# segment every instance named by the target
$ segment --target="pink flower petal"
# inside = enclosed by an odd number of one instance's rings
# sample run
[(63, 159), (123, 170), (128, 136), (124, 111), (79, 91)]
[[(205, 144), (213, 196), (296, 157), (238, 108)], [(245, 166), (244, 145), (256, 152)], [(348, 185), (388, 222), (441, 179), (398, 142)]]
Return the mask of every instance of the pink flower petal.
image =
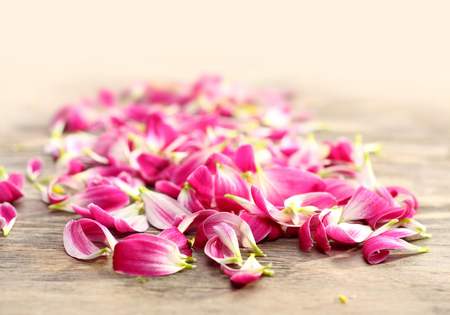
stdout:
[(122, 233), (133, 232), (143, 232), (147, 230), (149, 226), (148, 222), (145, 215), (139, 214), (143, 208), (142, 204), (135, 203), (127, 207), (107, 212), (100, 207), (94, 204), (89, 204), (88, 208), (93, 219), (94, 219), (105, 226), (110, 228), (114, 228), (118, 231)]
[(175, 227), (171, 227), (171, 228), (165, 230), (159, 233), (158, 236), (161, 237), (165, 238), (172, 241), (173, 242), (177, 245), (181, 253), (187, 256), (192, 256), (192, 251), (185, 235), (181, 232)]
[(248, 284), (255, 281), (260, 278), (263, 274), (272, 276), (275, 273), (267, 268), (271, 268), (271, 264), (264, 266), (260, 265), (258, 261), (255, 259), (255, 255), (251, 254), (250, 256), (244, 264), (240, 269), (234, 269), (226, 265), (221, 265), (223, 272), (232, 278), (229, 279), (233, 282), (243, 284)]
[(355, 245), (360, 243), (366, 240), (373, 232), (371, 228), (367, 226), (358, 224), (341, 223), (336, 225), (334, 224), (328, 225), (326, 228), (326, 233), (330, 238), (339, 243), (351, 245)]
[(248, 172), (249, 171), (254, 173), (256, 172), (256, 168), (254, 152), (253, 147), (251, 144), (246, 144), (248, 145), (243, 145), (238, 148), (235, 154), (234, 158), (234, 162), (237, 167), (244, 173)]
[(387, 189), (391, 194), (394, 198), (398, 195), (400, 194), (409, 196), (412, 200), (413, 209), (417, 210), (419, 206), (416, 197), (410, 191), (404, 188), (397, 186), (390, 186), (385, 188), (387, 188)]
[(228, 194), (237, 196), (246, 199), (250, 199), (250, 195), (249, 190), (246, 183), (239, 174), (235, 170), (230, 167), (226, 165), (221, 165), (217, 167), (217, 173), (214, 180), (214, 193), (217, 206), (221, 211), (234, 212), (241, 211), (242, 207), (230, 198), (224, 196)]
[(145, 235), (133, 235), (126, 238), (116, 245), (113, 260), (113, 269), (118, 272), (138, 276), (160, 276), (172, 274), (184, 269), (191, 269), (196, 267), (186, 263), (188, 257), (180, 253), (179, 249), (175, 243), (162, 237), (147, 234)]
[[(195, 213), (193, 213), (182, 218), (178, 223), (173, 226), (175, 226), (183, 233), (187, 232), (191, 232), (197, 230), (202, 223), (209, 217), (214, 214), (219, 213), (215, 210), (207, 209), (209, 210), (202, 210)], [(208, 240), (205, 240), (205, 244), (206, 242)]]
[(139, 172), (144, 180), (148, 183), (153, 184), (160, 179), (160, 174), (169, 164), (169, 160), (165, 159), (158, 156), (147, 153), (141, 153), (136, 159), (139, 168)]
[(410, 251), (422, 253), (430, 250), (426, 248), (413, 245), (401, 239), (393, 237), (382, 235), (378, 235), (378, 236), (368, 239), (365, 243), (363, 247), (363, 254), (365, 259), (371, 264), (377, 264), (381, 262), (386, 259), (389, 254), (389, 250), (398, 249), (405, 249)]
[(86, 186), (82, 181), (75, 178), (67, 175), (63, 175), (58, 177), (51, 181), (47, 188), (48, 198), (51, 204), (56, 204), (68, 199), (71, 196), (65, 191), (64, 187), (68, 188), (72, 190), (79, 191), (83, 190)]
[(224, 244), (218, 236), (215, 236), (208, 240), (205, 246), (204, 251), (206, 255), (220, 264), (230, 264), (234, 263), (241, 264), (242, 262), (242, 258), (236, 256), (230, 248)]
[(184, 188), (183, 188), (178, 196), (177, 201), (185, 208), (191, 212), (194, 213), (205, 209), (199, 199), (198, 199), (196, 194), (194, 190), (190, 188), (188, 183)]
[(16, 186), (17, 188), (22, 189), (24, 185), (24, 179), (22, 175), (23, 174), (18, 173), (14, 173), (9, 175), (8, 182), (9, 182)]
[(198, 198), (204, 207), (210, 207), (213, 197), (213, 180), (211, 174), (208, 169), (204, 166), (200, 166), (187, 178), (187, 182), (192, 186), (196, 193)]
[(271, 227), (269, 223), (267, 218), (265, 218), (260, 215), (249, 214), (245, 211), (242, 211), (239, 216), (250, 226), (252, 232), (255, 239), (255, 242), (258, 243), (262, 240), (268, 236), (271, 231)]
[[(74, 220), (69, 221), (66, 226), (63, 233), (64, 245), (67, 254), (72, 257), (83, 260), (87, 260), (107, 255), (112, 249), (113, 251), (117, 242), (108, 229), (98, 222), (88, 219), (81, 219), (76, 221)], [(99, 249), (92, 241), (108, 243), (111, 249), (107, 248)]]
[(155, 192), (149, 190), (145, 188), (140, 188), (141, 194), (145, 206), (146, 216), (151, 225), (158, 229), (162, 229), (163, 230), (171, 227), (174, 223), (177, 216), (182, 215), (188, 215), (192, 213), (182, 206), (177, 200), (173, 199), (168, 196)]
[(343, 179), (333, 178), (325, 178), (324, 180), (326, 187), (325, 191), (329, 193), (335, 197), (339, 205), (345, 205), (355, 193), (358, 186), (352, 182)]
[(175, 199), (177, 198), (180, 193), (182, 189), (183, 188), (169, 181), (165, 180), (160, 180), (155, 183), (155, 187), (156, 191), (161, 192), (159, 193), (165, 194)]
[(375, 193), (367, 189), (362, 186), (361, 185), (344, 208), (342, 215), (344, 221), (349, 221), (354, 220), (367, 219), (373, 217), (384, 210), (388, 206), (387, 202), (380, 197)]
[(23, 197), (23, 194), (19, 188), (15, 185), (8, 181), (4, 181), (0, 182), (0, 203), (7, 202), (11, 203)]
[(312, 227), (315, 226), (316, 228), (319, 223), (319, 214), (315, 214), (309, 218), (308, 219), (300, 228), (298, 233), (299, 241), (299, 248), (303, 251), (308, 251), (312, 248), (313, 244), (313, 240), (311, 234)]
[(40, 157), (36, 157), (29, 160), (27, 166), (27, 175), (31, 182), (34, 182), (39, 177), (42, 172), (44, 164), (44, 160)]
[(3, 236), (7, 236), (11, 230), (16, 220), (17, 216), (17, 212), (16, 210), (11, 204), (7, 202), (3, 202), (0, 206), (0, 218), (2, 222), (0, 224), (3, 231)]
[(284, 201), (284, 206), (287, 207), (293, 204), (297, 207), (300, 208), (309, 206), (313, 206), (321, 210), (324, 209), (329, 209), (337, 205), (336, 199), (330, 194), (325, 192), (315, 192), (313, 193), (307, 193), (293, 196), (289, 198)]

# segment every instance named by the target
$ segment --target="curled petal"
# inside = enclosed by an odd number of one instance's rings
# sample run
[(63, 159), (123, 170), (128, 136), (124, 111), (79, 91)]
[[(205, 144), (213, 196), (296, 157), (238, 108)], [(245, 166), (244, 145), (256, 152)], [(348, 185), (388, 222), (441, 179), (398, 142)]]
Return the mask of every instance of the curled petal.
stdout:
[(11, 203), (21, 198), (23, 195), (22, 191), (15, 185), (8, 181), (4, 181), (0, 182), (0, 201), (1, 203), (5, 202), (9, 202)]
[(178, 223), (173, 226), (176, 226), (179, 230), (181, 233), (190, 232), (197, 230), (202, 223), (209, 217), (214, 214), (219, 213), (215, 210), (208, 209), (206, 210), (202, 210), (195, 213), (193, 213), (189, 215), (185, 215)]
[(122, 233), (131, 232), (143, 232), (147, 230), (149, 226), (148, 222), (145, 215), (139, 214), (143, 208), (143, 203), (135, 203), (127, 207), (115, 210), (108, 212), (104, 210), (100, 207), (94, 204), (89, 204), (88, 208), (92, 217), (97, 221), (107, 227), (114, 228), (118, 231)]
[(311, 230), (319, 224), (319, 214), (316, 214), (312, 216), (300, 227), (298, 234), (299, 240), (299, 248), (303, 251), (308, 251), (312, 248), (313, 244), (313, 240), (311, 234)]
[(169, 161), (165, 159), (158, 156), (146, 153), (141, 153), (136, 159), (139, 169), (141, 175), (145, 181), (152, 184), (156, 182), (159, 178), (159, 174), (169, 165)]
[(269, 222), (270, 220), (260, 215), (256, 215), (248, 214), (246, 211), (242, 211), (239, 216), (250, 226), (252, 232), (255, 239), (255, 242), (258, 243), (270, 234), (271, 230), (271, 226)]
[(3, 231), (3, 236), (7, 236), (11, 230), (16, 220), (17, 216), (17, 212), (15, 208), (9, 203), (7, 202), (3, 202), (0, 206), (0, 227)]
[(85, 189), (85, 185), (82, 181), (75, 178), (71, 176), (63, 175), (58, 177), (51, 181), (47, 188), (48, 198), (51, 204), (56, 204), (62, 202), (70, 197), (69, 193), (67, 193), (65, 188), (68, 188), (72, 190), (79, 191)]
[(172, 274), (184, 269), (191, 269), (196, 267), (187, 263), (188, 257), (180, 253), (179, 249), (175, 243), (162, 237), (147, 234), (143, 235), (131, 235), (116, 245), (113, 260), (113, 269), (118, 272), (138, 276), (160, 276)]
[(284, 204), (286, 208), (294, 204), (298, 208), (309, 206), (313, 206), (319, 209), (329, 209), (337, 205), (336, 199), (330, 194), (325, 192), (316, 192), (314, 193), (309, 193), (298, 195), (293, 196), (285, 200)]
[(157, 236), (165, 238), (172, 241), (173, 242), (177, 245), (181, 253), (187, 256), (192, 256), (192, 251), (185, 235), (181, 232), (175, 227), (171, 227), (171, 228), (164, 230)]
[[(88, 219), (81, 219), (76, 221), (74, 220), (69, 221), (66, 226), (63, 233), (64, 245), (67, 254), (72, 257), (83, 260), (87, 260), (106, 255), (112, 250), (113, 250), (117, 242), (108, 229), (98, 222)], [(99, 249), (92, 241), (107, 243), (109, 244), (110, 248)]]
[(162, 229), (163, 230), (171, 227), (175, 222), (177, 216), (184, 215), (188, 215), (192, 213), (182, 206), (177, 200), (173, 199), (168, 196), (155, 192), (149, 190), (145, 188), (140, 188), (141, 194), (145, 206), (146, 216), (151, 225), (158, 229)]
[(367, 240), (363, 247), (363, 254), (365, 259), (371, 264), (377, 264), (381, 262), (386, 259), (389, 254), (389, 250), (398, 249), (403, 249), (419, 253), (428, 252), (430, 249), (426, 248), (413, 245), (399, 238), (382, 235), (378, 235)]
[(177, 199), (180, 204), (192, 213), (200, 211), (205, 209), (202, 204), (197, 197), (197, 196), (194, 190), (189, 187), (189, 185), (185, 185), (185, 186), (181, 191)]
[(356, 184), (352, 182), (343, 179), (333, 178), (325, 178), (324, 180), (326, 187), (325, 191), (329, 193), (335, 197), (339, 205), (345, 205), (355, 193), (357, 188)]
[(404, 188), (396, 186), (390, 186), (385, 188), (387, 188), (387, 189), (391, 194), (394, 198), (398, 195), (401, 194), (411, 197), (413, 210), (414, 209), (417, 210), (419, 206), (416, 198), (414, 194), (413, 194), (408, 190)]
[[(230, 248), (224, 244), (218, 236), (215, 236), (208, 240), (205, 246), (204, 251), (206, 255), (220, 264), (231, 264), (233, 263), (242, 264), (242, 258), (236, 256)], [(240, 257), (240, 252), (239, 255)]]
[(36, 157), (29, 160), (27, 166), (27, 175), (31, 182), (34, 182), (39, 177), (42, 172), (44, 164), (44, 160), (40, 157)]
[(232, 278), (229, 279), (233, 282), (243, 284), (248, 284), (259, 279), (263, 275), (272, 275), (275, 273), (269, 269), (272, 264), (269, 264), (265, 266), (260, 265), (256, 259), (254, 254), (251, 254), (244, 264), (240, 269), (234, 269), (229, 267), (225, 265), (220, 265), (225, 274), (226, 274)]

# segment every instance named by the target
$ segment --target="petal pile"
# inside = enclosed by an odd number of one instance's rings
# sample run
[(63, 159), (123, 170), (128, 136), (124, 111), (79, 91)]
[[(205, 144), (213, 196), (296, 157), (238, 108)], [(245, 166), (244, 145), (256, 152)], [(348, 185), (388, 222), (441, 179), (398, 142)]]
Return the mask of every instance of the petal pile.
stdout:
[[(380, 149), (378, 144), (363, 144), (361, 135), (353, 141), (347, 140), (316, 142), (305, 113), (298, 113), (290, 104), (291, 92), (262, 89), (255, 90), (214, 77), (206, 76), (191, 84), (175, 83), (167, 85), (135, 84), (119, 93), (103, 90), (95, 97), (67, 105), (56, 114), (50, 125), (51, 137), (44, 150), (55, 159), (57, 172), (45, 178), (40, 177), (43, 165), (41, 158), (30, 159), (26, 173), (41, 193), (41, 198), (52, 209), (78, 213), (85, 218), (68, 222), (64, 234), (64, 244), (68, 255), (80, 259), (92, 259), (113, 252), (113, 267), (117, 272), (142, 276), (168, 275), (184, 269), (192, 269), (192, 249), (203, 250), (235, 283), (249, 284), (263, 275), (272, 275), (269, 264), (263, 267), (255, 258), (266, 256), (257, 244), (293, 235), (298, 237), (300, 250), (309, 251), (315, 243), (326, 252), (336, 243), (356, 246), (363, 243), (363, 257), (371, 264), (381, 262), (393, 249), (409, 249), (423, 253), (426, 249), (409, 244), (403, 238), (413, 236), (429, 237), (424, 226), (412, 218), (418, 209), (418, 201), (412, 193), (399, 186), (386, 187), (377, 181), (370, 163), (369, 154)], [(0, 184), (0, 202), (11, 202), (20, 197), (23, 179), (3, 175)], [(133, 233), (117, 243), (109, 229), (116, 233)], [(162, 231), (158, 236), (145, 233), (150, 226)], [(92, 242), (106, 242), (110, 246), (100, 249)], [(0, 222), (4, 229), (12, 220), (5, 217)], [(184, 234), (195, 232), (195, 239), (189, 241)], [(242, 257), (245, 251), (251, 252), (245, 263)]]

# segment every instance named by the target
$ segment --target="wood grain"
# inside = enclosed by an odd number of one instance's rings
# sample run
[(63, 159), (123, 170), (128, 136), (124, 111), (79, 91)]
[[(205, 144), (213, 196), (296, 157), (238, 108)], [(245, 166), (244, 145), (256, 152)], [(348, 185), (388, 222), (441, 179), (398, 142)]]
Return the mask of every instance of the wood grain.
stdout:
[[(149, 279), (147, 283), (140, 283), (135, 277), (114, 273), (110, 258), (86, 262), (73, 259), (66, 255), (63, 247), (62, 232), (66, 222), (79, 216), (66, 213), (51, 211), (39, 200), (37, 192), (27, 183), (25, 189), (26, 198), (16, 203), (19, 214), (16, 224), (8, 237), (0, 237), (0, 314), (104, 314), (289, 314), (450, 314), (450, 247), (449, 243), (450, 203), (450, 127), (438, 110), (430, 114), (426, 109), (408, 109), (379, 103), (334, 101), (318, 103), (311, 107), (316, 113), (316, 118), (329, 123), (332, 131), (319, 133), (318, 139), (335, 139), (341, 136), (353, 137), (357, 133), (362, 133), (367, 141), (381, 141), (384, 145), (386, 157), (374, 159), (374, 166), (378, 179), (386, 185), (394, 184), (406, 187), (416, 193), (421, 206), (417, 217), (434, 236), (430, 239), (414, 241), (417, 245), (429, 247), (430, 253), (415, 255), (393, 254), (381, 265), (370, 266), (363, 260), (361, 248), (335, 246), (327, 255), (315, 247), (308, 253), (300, 252), (296, 238), (263, 243), (260, 248), (268, 255), (262, 262), (273, 262), (274, 277), (264, 277), (252, 284), (242, 288), (231, 285), (228, 277), (201, 252), (196, 251), (197, 269), (185, 271), (169, 276)], [(46, 134), (46, 120), (36, 122), (34, 128), (18, 127), (0, 138), (0, 163), (10, 172), (24, 172), (27, 160), (40, 153)], [(51, 173), (54, 166), (47, 157), (46, 172)], [(24, 151), (12, 151), (12, 146), (23, 143)], [(340, 303), (338, 297), (341, 293), (349, 299), (346, 304)], [(38, 117), (48, 117), (49, 111), (44, 114)], [(33, 112), (25, 112), (29, 119)]]

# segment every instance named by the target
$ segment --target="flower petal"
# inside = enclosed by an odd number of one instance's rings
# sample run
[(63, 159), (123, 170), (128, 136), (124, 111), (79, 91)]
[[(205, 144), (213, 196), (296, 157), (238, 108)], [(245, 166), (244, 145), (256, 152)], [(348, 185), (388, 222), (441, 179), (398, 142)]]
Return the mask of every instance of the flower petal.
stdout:
[(39, 177), (42, 172), (44, 164), (44, 160), (40, 157), (36, 157), (29, 160), (27, 166), (27, 175), (31, 182), (34, 182)]
[(171, 227), (171, 228), (165, 230), (159, 233), (158, 237), (162, 237), (172, 241), (173, 242), (177, 245), (181, 253), (187, 256), (192, 256), (192, 251), (185, 235), (181, 232), (175, 227)]
[(145, 188), (140, 188), (141, 194), (145, 206), (146, 216), (151, 225), (158, 229), (166, 229), (171, 227), (175, 223), (176, 216), (181, 215), (188, 215), (192, 213), (182, 206), (177, 200), (173, 199), (168, 196), (155, 192), (149, 190)]
[(267, 268), (271, 268), (271, 264), (264, 266), (260, 265), (256, 259), (254, 254), (251, 254), (244, 264), (240, 269), (234, 269), (222, 264), (221, 267), (225, 274), (226, 274), (232, 278), (229, 279), (233, 282), (243, 284), (248, 284), (260, 278), (262, 274), (268, 275), (272, 275), (275, 273)]
[(256, 168), (254, 152), (253, 147), (251, 144), (246, 144), (248, 145), (243, 145), (239, 147), (236, 151), (234, 158), (234, 162), (237, 167), (244, 173), (248, 172), (249, 171), (254, 173), (256, 172)]
[[(176, 244), (169, 240), (162, 237), (147, 234), (145, 235), (131, 235), (116, 245), (113, 260), (113, 269), (118, 272), (138, 276), (161, 276), (175, 273), (183, 269), (191, 269), (196, 267), (185, 262), (186, 256), (180, 253)], [(144, 237), (146, 239), (140, 239)]]
[(262, 240), (268, 236), (271, 231), (271, 227), (269, 223), (269, 219), (265, 218), (260, 215), (248, 214), (247, 211), (242, 211), (239, 216), (250, 226), (252, 232), (255, 239), (255, 242), (258, 243)]
[(338, 224), (331, 224), (326, 227), (326, 234), (332, 239), (337, 242), (342, 244), (355, 245), (360, 243), (364, 241), (371, 235), (373, 231), (369, 226), (358, 224), (350, 224), (345, 222)]
[[(203, 222), (207, 218), (212, 215), (218, 213), (216, 210), (206, 209), (208, 210), (202, 210), (191, 214), (186, 216), (180, 220), (180, 222), (175, 225), (179, 230), (181, 233), (196, 231)], [(206, 242), (208, 240), (205, 240), (205, 244)]]
[(0, 218), (2, 222), (0, 224), (3, 231), (3, 236), (7, 236), (11, 230), (16, 220), (17, 216), (17, 212), (15, 208), (9, 203), (7, 202), (3, 202), (0, 206)]
[(230, 198), (225, 197), (225, 195), (229, 194), (247, 199), (250, 199), (250, 195), (249, 190), (246, 183), (239, 174), (232, 168), (226, 165), (221, 165), (217, 167), (217, 172), (215, 176), (214, 183), (214, 193), (217, 206), (221, 211), (236, 212), (240, 211), (242, 207)]
[(165, 194), (175, 199), (177, 198), (180, 193), (182, 189), (183, 188), (169, 181), (165, 180), (160, 180), (155, 183), (155, 187), (156, 191), (161, 192), (159, 193)]
[(336, 199), (330, 194), (325, 192), (316, 192), (312, 193), (307, 193), (293, 196), (285, 200), (284, 205), (288, 207), (293, 204), (298, 208), (309, 206), (313, 206), (319, 209), (329, 209), (337, 205)]
[(228, 246), (225, 245), (217, 235), (209, 239), (205, 246), (204, 251), (206, 255), (220, 264), (231, 264), (233, 263), (242, 264), (242, 258), (235, 255)]
[(3, 181), (1, 182), (0, 183), (0, 203), (6, 202), (10, 202), (11, 203), (23, 197), (23, 194), (19, 188), (15, 185), (8, 181)]
[(430, 251), (428, 248), (421, 247), (413, 245), (401, 239), (393, 237), (382, 235), (378, 235), (378, 236), (368, 239), (365, 243), (363, 247), (363, 254), (365, 259), (371, 264), (377, 264), (381, 262), (386, 259), (389, 254), (389, 250), (398, 249), (405, 249), (407, 250), (421, 253)]
[(81, 219), (76, 221), (74, 220), (69, 221), (66, 226), (63, 233), (64, 245), (67, 254), (72, 257), (83, 260), (87, 260), (106, 255), (112, 250), (108, 248), (99, 249), (92, 241), (107, 242), (113, 251), (117, 242), (108, 229), (98, 222), (88, 219)]
[(348, 221), (354, 220), (367, 219), (373, 217), (384, 210), (388, 206), (387, 202), (377, 195), (377, 194), (362, 186), (361, 185), (344, 208), (342, 215), (343, 220)]
[(122, 233), (133, 232), (143, 232), (147, 230), (149, 226), (148, 222), (145, 215), (139, 214), (143, 208), (143, 203), (135, 203), (124, 208), (119, 209), (108, 212), (104, 210), (100, 207), (94, 204), (87, 205), (92, 217), (97, 221), (107, 227), (114, 228), (118, 231)]
[(198, 198), (204, 207), (210, 207), (213, 197), (213, 180), (211, 174), (208, 169), (204, 166), (200, 166), (187, 178), (187, 182), (192, 186), (196, 193)]
[(188, 183), (181, 191), (179, 195), (178, 196), (177, 201), (185, 208), (191, 212), (194, 213), (205, 209), (202, 204), (197, 197), (197, 196), (194, 190), (189, 187)]

